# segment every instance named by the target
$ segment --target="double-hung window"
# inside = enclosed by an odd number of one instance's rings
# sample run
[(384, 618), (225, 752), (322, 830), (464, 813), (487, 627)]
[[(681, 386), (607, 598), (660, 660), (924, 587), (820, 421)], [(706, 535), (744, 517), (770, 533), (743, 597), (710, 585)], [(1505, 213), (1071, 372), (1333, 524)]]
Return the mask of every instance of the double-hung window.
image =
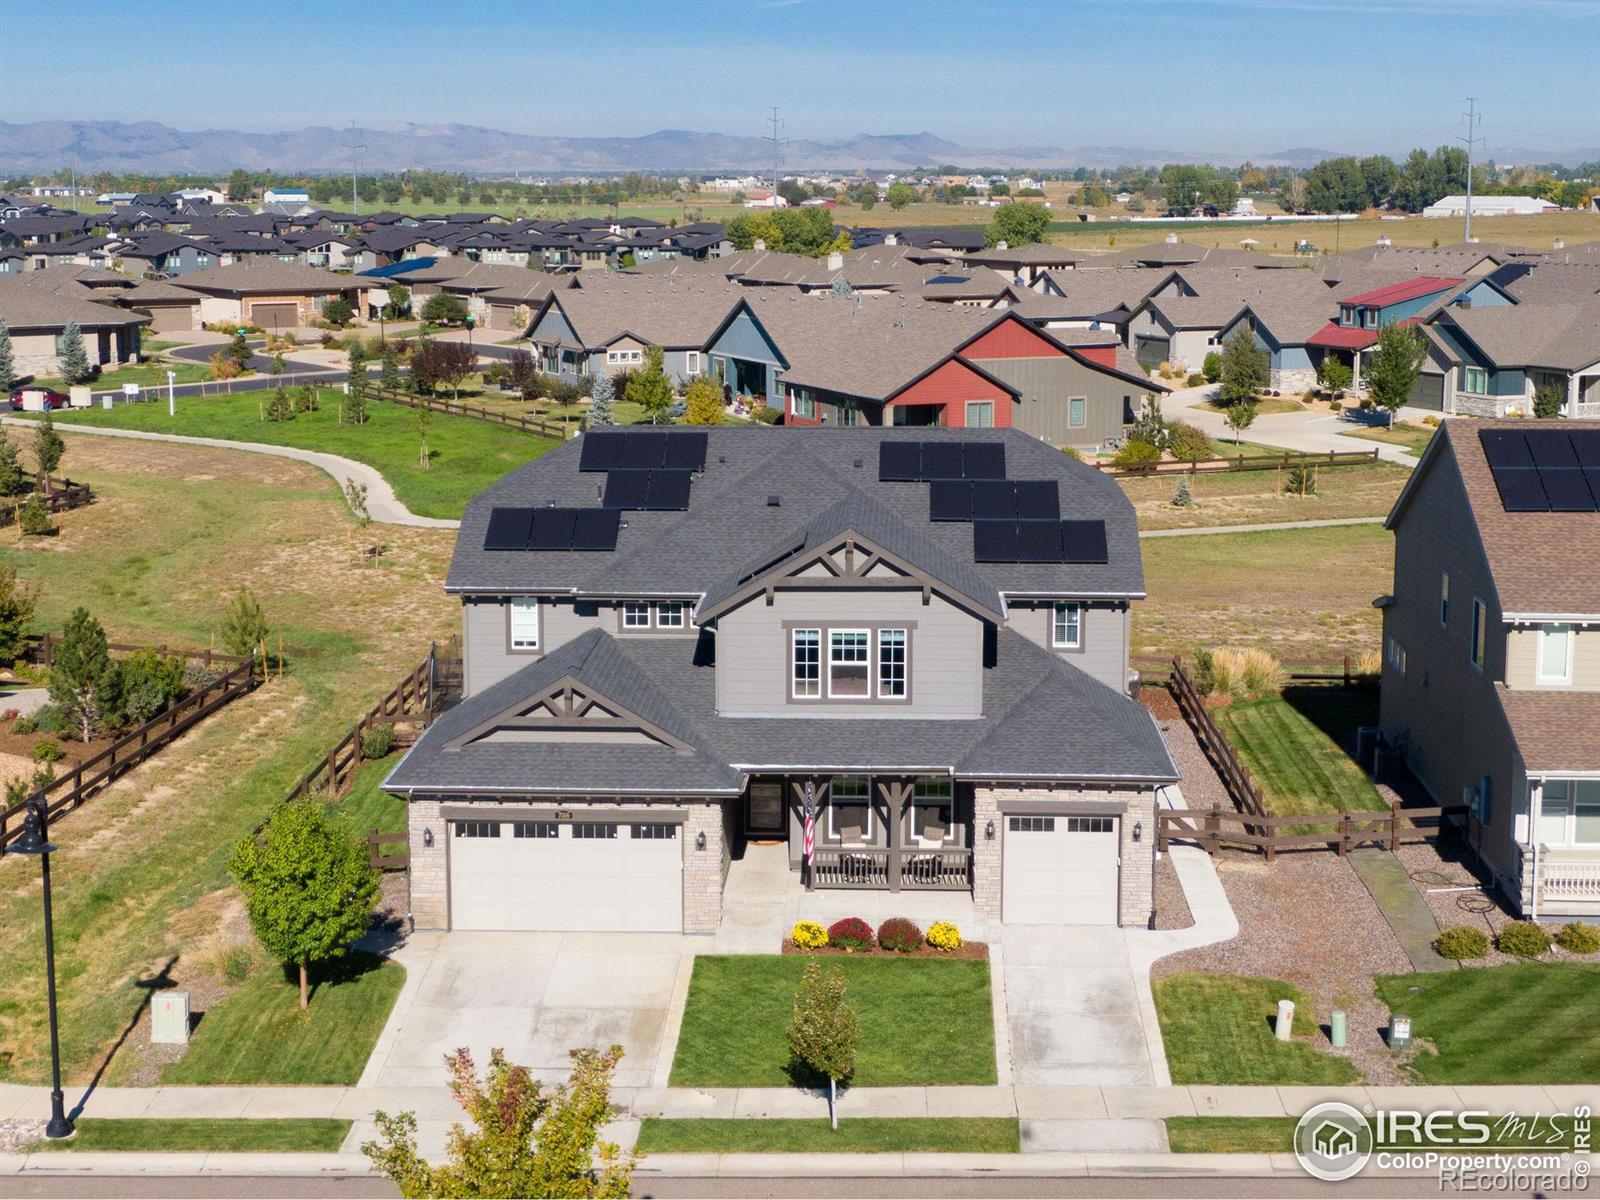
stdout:
[(1540, 626), (1538, 637), (1537, 682), (1541, 684), (1566, 684), (1572, 682), (1573, 648), (1573, 629), (1570, 624), (1558, 623)]
[(817, 698), (821, 696), (820, 652), (821, 629), (796, 629), (792, 631), (791, 668), (791, 688), (793, 697), (799, 699)]
[(792, 395), (793, 414), (798, 418), (815, 419), (815, 400), (807, 393), (797, 392)]
[(878, 632), (878, 695), (880, 699), (905, 699), (908, 695), (907, 652), (907, 629), (883, 629)]
[(1558, 845), (1600, 845), (1600, 780), (1547, 780), (1542, 783), (1540, 814), (1535, 836), (1541, 844)]
[(955, 838), (953, 790), (953, 781), (947, 777), (921, 777), (914, 780), (911, 810), (911, 837), (923, 845), (949, 843)]
[(1472, 611), (1472, 639), (1469, 653), (1471, 663), (1480, 670), (1484, 668), (1486, 656), (1487, 630), (1487, 607), (1481, 599), (1474, 597)]
[(685, 606), (680, 600), (670, 602), (661, 602), (656, 605), (655, 618), (657, 627), (675, 629), (682, 628), (685, 623)]
[(992, 401), (982, 401), (980, 402), (968, 402), (966, 406), (965, 425), (970, 428), (992, 428), (994, 424), (994, 405)]
[(1054, 648), (1080, 649), (1082, 642), (1082, 605), (1076, 602), (1058, 602), (1053, 605), (1052, 619), (1051, 642)]
[(865, 776), (840, 776), (832, 779), (829, 789), (828, 826), (827, 830), (829, 838), (847, 845), (869, 844), (873, 836), (873, 815), (870, 800), (869, 782)]
[(866, 630), (829, 630), (829, 696), (833, 698), (865, 698), (870, 696), (869, 664), (870, 656), (870, 633)]
[(687, 351), (685, 357), (685, 370), (687, 375), (698, 376), (701, 372), (701, 360), (699, 351)]
[(530, 651), (539, 649), (539, 600), (533, 597), (515, 597), (510, 600), (509, 613), (509, 629), (510, 649), (514, 651)]

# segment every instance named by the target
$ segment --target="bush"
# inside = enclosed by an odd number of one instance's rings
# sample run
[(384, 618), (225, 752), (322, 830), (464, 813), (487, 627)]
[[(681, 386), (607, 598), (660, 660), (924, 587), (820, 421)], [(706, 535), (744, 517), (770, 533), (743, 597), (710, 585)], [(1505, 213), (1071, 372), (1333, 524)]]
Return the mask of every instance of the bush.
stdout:
[(379, 724), (365, 727), (361, 736), (361, 754), (364, 759), (375, 760), (384, 758), (393, 750), (396, 742), (395, 727), (391, 724)]
[(63, 749), (59, 742), (53, 738), (43, 738), (34, 746), (33, 755), (35, 761), (42, 764), (49, 764), (59, 761), (64, 755)]
[(1600, 951), (1600, 927), (1584, 922), (1571, 922), (1561, 928), (1554, 939), (1556, 944), (1571, 954), (1590, 954)]
[(961, 946), (962, 940), (958, 927), (951, 922), (939, 921), (932, 924), (927, 931), (926, 940), (931, 947), (944, 951), (953, 951)]
[(354, 317), (354, 309), (350, 302), (342, 296), (336, 295), (325, 302), (321, 315), (325, 321), (331, 325), (341, 328), (349, 324)]
[(911, 920), (901, 917), (892, 917), (882, 923), (877, 932), (878, 945), (885, 950), (907, 953), (914, 952), (921, 947), (923, 940), (922, 932)]
[(1205, 385), (1207, 381), (1205, 377), (1202, 373), (1192, 373), (1187, 376), (1185, 383), (1186, 387), (1193, 388)]
[(1210, 695), (1215, 688), (1215, 672), (1214, 655), (1208, 648), (1197, 647), (1194, 652), (1194, 668), (1191, 674), (1191, 679), (1200, 696)]
[(428, 297), (422, 308), (421, 319), (429, 324), (442, 325), (464, 325), (468, 312), (465, 302), (455, 295), (441, 292)]
[(1203, 361), (1202, 374), (1206, 382), (1214, 383), (1220, 378), (1222, 369), (1222, 355), (1218, 351), (1207, 352)]
[(790, 939), (794, 946), (801, 949), (816, 949), (826, 947), (829, 943), (829, 935), (827, 930), (817, 922), (808, 920), (800, 920), (793, 926)]
[(782, 410), (771, 406), (763, 405), (756, 405), (750, 409), (750, 417), (757, 422), (766, 425), (775, 425), (782, 419)]
[(18, 514), (18, 521), (21, 533), (26, 536), (45, 536), (53, 534), (56, 530), (42, 496), (35, 492), (20, 508)]
[(1515, 921), (1502, 928), (1496, 938), (1496, 946), (1501, 952), (1523, 958), (1537, 958), (1547, 953), (1551, 944), (1550, 935), (1543, 927), (1532, 921)]
[(1257, 649), (1244, 649), (1225, 648), (1215, 651), (1212, 657), (1212, 690), (1238, 700), (1279, 692), (1287, 681), (1287, 676), (1278, 660), (1271, 653)]
[(1483, 930), (1469, 926), (1456, 926), (1443, 931), (1432, 942), (1433, 948), (1441, 957), (1457, 960), (1484, 958), (1489, 948), (1489, 938)]
[(139, 725), (153, 718), (170, 704), (182, 698), (190, 689), (183, 657), (176, 655), (162, 655), (153, 650), (143, 648), (114, 663), (105, 701), (107, 723), (117, 728)]
[(873, 943), (873, 930), (863, 919), (856, 917), (847, 917), (836, 922), (827, 929), (829, 944), (848, 950), (860, 950), (870, 948)]
[(1147, 442), (1136, 440), (1129, 440), (1118, 450), (1113, 461), (1115, 467), (1122, 470), (1133, 470), (1152, 466), (1160, 460), (1160, 451), (1154, 446)]
[(1216, 457), (1211, 438), (1197, 427), (1182, 421), (1173, 421), (1168, 428), (1169, 448), (1173, 456), (1181, 461), (1196, 462)]
[(1075, 448), (1064, 446), (1059, 448), (1064, 455), (1073, 460), (1081, 462), (1083, 457), (1081, 452)]
[(212, 963), (215, 973), (230, 985), (237, 986), (245, 981), (254, 971), (256, 964), (256, 955), (252, 946), (245, 942), (231, 942), (216, 952)]

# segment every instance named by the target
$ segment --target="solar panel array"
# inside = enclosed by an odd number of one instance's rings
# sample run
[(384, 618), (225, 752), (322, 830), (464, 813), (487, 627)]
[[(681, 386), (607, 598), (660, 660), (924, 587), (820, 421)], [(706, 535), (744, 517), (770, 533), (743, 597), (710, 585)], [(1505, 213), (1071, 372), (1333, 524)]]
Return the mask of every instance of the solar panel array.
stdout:
[(708, 434), (702, 430), (631, 429), (627, 430), (593, 430), (583, 435), (579, 469), (584, 472), (607, 471), (620, 469), (698, 471), (704, 469), (708, 446)]
[(934, 521), (966, 521), (1015, 519), (1056, 520), (1060, 515), (1057, 483), (1053, 481), (982, 480), (936, 481), (930, 485), (930, 519)]
[(1104, 520), (984, 520), (974, 522), (974, 557), (977, 562), (1102, 564), (1109, 561)]
[(971, 441), (939, 441), (921, 442), (892, 440), (880, 444), (879, 482), (926, 482), (940, 480), (1003, 480), (1006, 476), (1004, 443)]
[(692, 473), (687, 470), (649, 470), (628, 469), (610, 471), (607, 475), (602, 504), (608, 509), (624, 509), (662, 511), (683, 510), (688, 506)]
[(484, 550), (517, 551), (594, 551), (615, 549), (622, 514), (618, 509), (503, 507), (496, 506), (491, 511), (484, 542)]
[(1600, 430), (1566, 430), (1558, 428), (1536, 428), (1524, 430), (1486, 428), (1478, 433), (1504, 509), (1508, 512), (1600, 512)]

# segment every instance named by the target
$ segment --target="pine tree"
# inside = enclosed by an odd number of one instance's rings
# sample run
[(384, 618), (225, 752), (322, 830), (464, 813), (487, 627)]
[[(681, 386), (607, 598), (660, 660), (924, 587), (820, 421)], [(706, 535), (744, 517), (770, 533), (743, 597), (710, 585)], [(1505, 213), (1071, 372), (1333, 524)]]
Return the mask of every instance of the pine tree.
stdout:
[(89, 742), (102, 721), (104, 690), (113, 670), (105, 629), (81, 606), (73, 612), (66, 623), (62, 639), (54, 649), (51, 663), (49, 689), (50, 698), (77, 727), (84, 742)]
[(614, 386), (610, 376), (602, 373), (594, 383), (589, 420), (589, 426), (608, 426), (616, 424), (613, 406)]
[(61, 338), (58, 358), (61, 376), (68, 385), (79, 384), (92, 377), (94, 369), (89, 362), (80, 327), (76, 321), (71, 321), (65, 326)]
[(20, 461), (18, 448), (6, 435), (4, 429), (0, 427), (0, 496), (11, 496), (23, 494), (28, 488)]
[(0, 320), (0, 394), (8, 398), (16, 383), (15, 360), (11, 337), (4, 322)]
[(1171, 502), (1174, 507), (1183, 508), (1193, 507), (1195, 503), (1191, 492), (1188, 474), (1179, 476), (1179, 481)]

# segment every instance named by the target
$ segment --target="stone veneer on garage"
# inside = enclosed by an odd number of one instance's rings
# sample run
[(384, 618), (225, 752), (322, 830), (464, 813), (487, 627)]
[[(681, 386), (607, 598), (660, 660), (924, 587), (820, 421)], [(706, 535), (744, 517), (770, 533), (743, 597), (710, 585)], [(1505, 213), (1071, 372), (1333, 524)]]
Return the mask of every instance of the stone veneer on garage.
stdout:
[[(685, 814), (679, 842), (683, 853), (683, 930), (688, 933), (714, 933), (721, 919), (723, 887), (731, 859), (733, 805), (717, 801), (675, 800), (661, 804), (662, 808)], [(410, 914), (417, 929), (449, 929), (447, 846), (449, 841), (439, 799), (413, 797), (408, 804)], [(534, 803), (513, 801), (449, 801), (451, 808), (481, 807), (502, 810), (524, 803), (544, 809), (554, 807), (604, 818), (608, 810), (626, 809), (637, 812), (641, 806), (638, 802), (569, 800), (556, 797)], [(423, 830), (433, 829), (433, 846), (424, 847)], [(705, 833), (706, 849), (696, 849), (696, 836)]]
[[(1120, 825), (1120, 870), (1119, 925), (1133, 927), (1148, 927), (1153, 910), (1153, 884), (1156, 798), (1154, 790), (1119, 792), (1093, 792), (1064, 787), (978, 787), (974, 788), (974, 844), (973, 877), (974, 905), (978, 912), (997, 921), (1002, 920), (1002, 866), (1006, 823), (1002, 809), (1014, 815), (1026, 813), (1031, 807), (1054, 812), (1064, 805), (1081, 805), (1087, 813), (1106, 812), (1106, 806), (1125, 806)], [(1143, 826), (1143, 839), (1135, 844), (1132, 831), (1136, 823)], [(985, 838), (985, 828), (992, 819), (996, 837)]]

